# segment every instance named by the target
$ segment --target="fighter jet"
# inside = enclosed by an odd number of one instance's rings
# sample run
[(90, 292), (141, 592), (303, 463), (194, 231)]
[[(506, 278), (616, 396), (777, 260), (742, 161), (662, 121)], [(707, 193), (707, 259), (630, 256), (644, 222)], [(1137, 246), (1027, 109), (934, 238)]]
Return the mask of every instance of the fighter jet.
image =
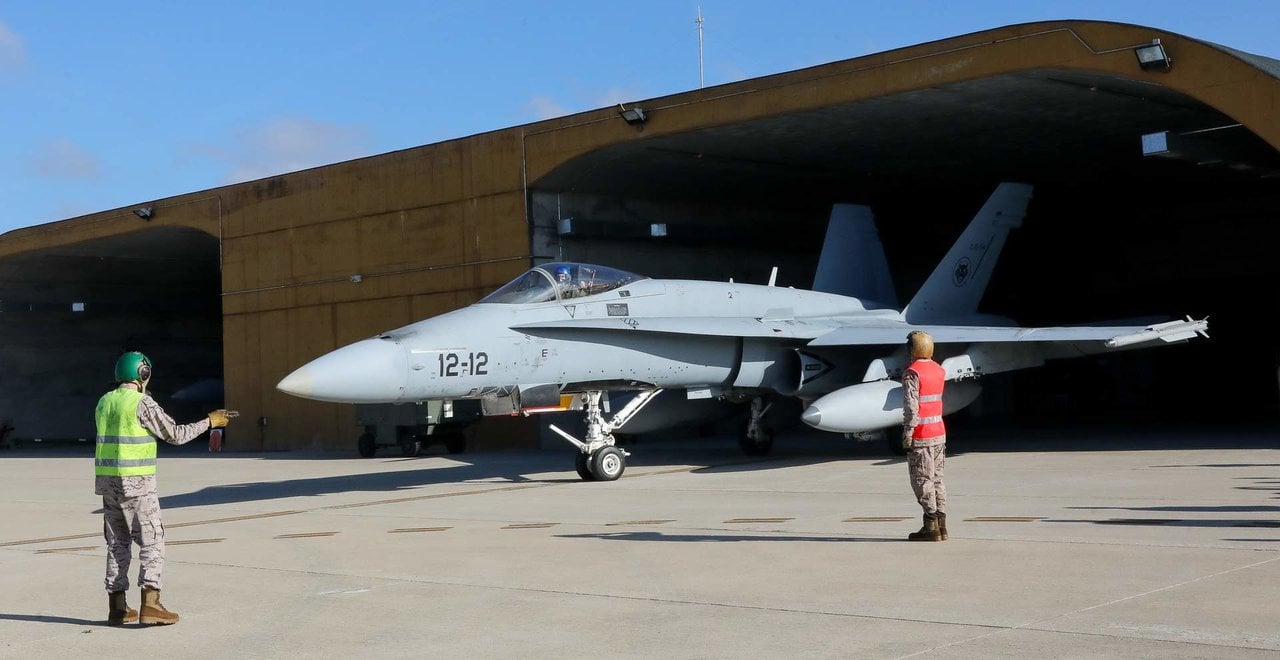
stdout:
[[(772, 445), (772, 431), (764, 422), (767, 410), (781, 397), (797, 397), (806, 406), (801, 419), (819, 429), (853, 435), (902, 424), (901, 372), (908, 362), (904, 341), (911, 329), (931, 332), (948, 379), (944, 404), (950, 414), (977, 399), (981, 375), (1039, 366), (1046, 360), (1207, 337), (1207, 320), (1177, 320), (1154, 324), (1026, 328), (1004, 318), (976, 312), (1009, 231), (1021, 225), (1033, 189), (1027, 184), (1001, 183), (910, 302), (900, 310), (870, 208), (837, 204), (831, 216), (813, 291), (775, 286), (776, 271), (768, 284), (655, 279), (601, 265), (559, 262), (536, 266), (473, 305), (365, 339), (314, 359), (281, 380), (277, 389), (296, 396), (328, 402), (378, 403), (481, 398), (485, 413), (507, 415), (576, 409), (585, 411), (587, 432), (582, 440), (554, 426), (550, 427), (578, 448), (576, 470), (584, 480), (615, 480), (624, 472), (628, 453), (615, 445), (613, 434), (663, 389), (683, 390), (690, 399), (721, 397), (750, 403), (750, 418), (739, 441), (749, 454), (766, 453)], [(608, 419), (601, 401), (610, 391), (640, 391)]]

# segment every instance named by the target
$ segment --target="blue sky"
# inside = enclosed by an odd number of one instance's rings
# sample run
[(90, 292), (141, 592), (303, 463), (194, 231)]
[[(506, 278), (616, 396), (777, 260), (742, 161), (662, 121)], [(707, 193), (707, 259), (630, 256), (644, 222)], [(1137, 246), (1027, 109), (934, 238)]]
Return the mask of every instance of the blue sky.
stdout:
[(0, 232), (231, 183), (450, 139), (613, 104), (684, 91), (699, 86), (696, 12), (704, 14), (705, 78), (709, 86), (858, 56), (1010, 24), (1067, 17), (1144, 24), (1280, 60), (1280, 3), (1274, 0), (1056, 1), (816, 1), (686, 0), (522, 2), (288, 2), (73, 2), (65, 0), (12, 0), (0, 9)]

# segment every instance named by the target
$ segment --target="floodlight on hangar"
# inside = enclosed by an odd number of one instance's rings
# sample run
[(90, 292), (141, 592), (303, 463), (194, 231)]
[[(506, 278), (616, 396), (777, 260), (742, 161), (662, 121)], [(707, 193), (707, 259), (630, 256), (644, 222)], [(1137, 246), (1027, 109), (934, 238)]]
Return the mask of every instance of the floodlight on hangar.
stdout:
[(1139, 46), (1134, 49), (1141, 70), (1167, 70), (1171, 68), (1172, 60), (1164, 49), (1160, 39), (1156, 38), (1149, 44)]
[(149, 206), (145, 206), (132, 210), (133, 214), (145, 221), (149, 221), (153, 216), (153, 207)]
[(647, 116), (643, 109), (637, 106), (628, 109), (619, 103), (619, 114), (628, 125), (643, 125), (647, 120)]

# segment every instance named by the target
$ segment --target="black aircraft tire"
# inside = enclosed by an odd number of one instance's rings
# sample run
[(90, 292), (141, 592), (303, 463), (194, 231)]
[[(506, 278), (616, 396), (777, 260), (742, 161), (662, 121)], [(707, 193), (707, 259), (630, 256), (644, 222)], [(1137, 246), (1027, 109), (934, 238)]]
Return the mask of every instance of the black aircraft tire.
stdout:
[(358, 451), (360, 456), (364, 458), (373, 458), (376, 453), (376, 439), (372, 433), (363, 433), (358, 439)]
[(762, 433), (760, 438), (754, 440), (748, 437), (745, 425), (738, 437), (740, 447), (744, 453), (749, 456), (764, 456), (770, 454), (773, 444), (773, 433), (771, 429), (765, 428), (761, 429)]
[(461, 433), (449, 434), (444, 436), (443, 441), (446, 451), (450, 454), (457, 454), (465, 452), (466, 448), (466, 441), (465, 436)]
[(406, 457), (415, 457), (420, 454), (422, 443), (415, 437), (410, 437), (401, 441), (400, 444), (402, 455)]
[(575, 467), (578, 474), (584, 481), (595, 481), (596, 479), (590, 468), (590, 457), (582, 452), (578, 452), (575, 459)]
[(621, 451), (614, 447), (605, 447), (597, 452), (591, 457), (590, 464), (591, 471), (598, 481), (613, 481), (619, 478), (625, 470), (625, 458)]

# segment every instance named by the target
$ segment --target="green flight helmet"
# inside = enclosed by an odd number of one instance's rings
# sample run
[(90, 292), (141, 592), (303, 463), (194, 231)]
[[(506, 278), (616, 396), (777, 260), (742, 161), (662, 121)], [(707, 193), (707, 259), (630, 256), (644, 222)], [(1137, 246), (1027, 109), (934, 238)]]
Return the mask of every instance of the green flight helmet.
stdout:
[(145, 386), (151, 377), (152, 369), (152, 362), (140, 352), (132, 351), (123, 354), (119, 357), (115, 365), (114, 373), (116, 381), (121, 383), (138, 381)]

